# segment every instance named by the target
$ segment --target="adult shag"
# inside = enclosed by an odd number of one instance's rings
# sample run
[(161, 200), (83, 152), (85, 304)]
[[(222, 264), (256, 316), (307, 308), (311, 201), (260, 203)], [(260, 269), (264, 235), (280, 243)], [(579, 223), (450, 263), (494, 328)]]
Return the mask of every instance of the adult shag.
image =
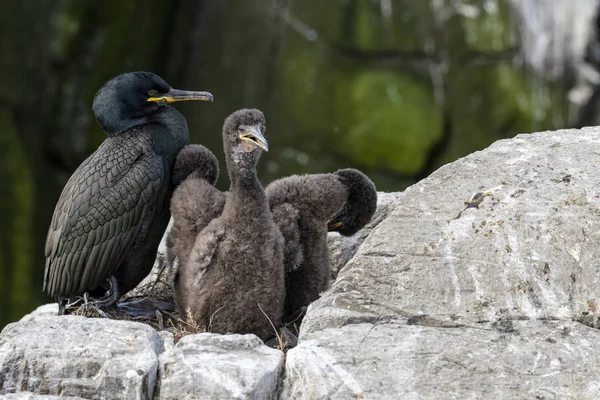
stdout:
[(190, 140), (185, 118), (168, 104), (179, 101), (200, 100), (212, 101), (213, 97), (209, 92), (195, 92), (172, 89), (161, 77), (148, 72), (133, 72), (120, 75), (109, 81), (97, 92), (92, 106), (98, 123), (108, 137), (94, 153), (81, 164), (69, 179), (57, 203), (47, 237), (45, 250), (46, 260), (44, 291), (59, 302), (59, 313), (64, 313), (64, 305), (87, 292), (95, 299), (95, 305), (104, 306), (113, 304), (124, 294), (136, 286), (151, 270), (161, 238), (169, 220), (169, 202), (173, 189), (171, 176), (176, 155)]
[(374, 185), (368, 177), (356, 169), (343, 169), (331, 174), (294, 175), (277, 180), (267, 186), (266, 191), (274, 219), (285, 239), (284, 255), (286, 274), (286, 295), (284, 315), (286, 320), (298, 320), (303, 310), (323, 292), (328, 289), (330, 273), (329, 251), (327, 245), (327, 231), (336, 231), (345, 236), (350, 236), (356, 233), (370, 221), (376, 209), (377, 203), (377, 193)]
[(225, 195), (203, 179), (186, 179), (174, 192), (171, 207), (174, 221), (172, 235), (179, 262), (179, 268), (175, 280), (175, 297), (178, 309), (182, 315), (190, 314), (198, 324), (203, 325), (211, 332), (224, 333), (253, 333), (264, 340), (275, 335), (273, 329), (279, 327), (282, 314), (285, 292), (283, 258), (283, 238), (273, 220), (266, 194), (257, 177), (256, 166), (261, 153), (269, 148), (263, 134), (265, 127), (264, 115), (258, 109), (244, 109), (235, 112), (226, 119), (223, 129), (223, 141), (231, 190)]

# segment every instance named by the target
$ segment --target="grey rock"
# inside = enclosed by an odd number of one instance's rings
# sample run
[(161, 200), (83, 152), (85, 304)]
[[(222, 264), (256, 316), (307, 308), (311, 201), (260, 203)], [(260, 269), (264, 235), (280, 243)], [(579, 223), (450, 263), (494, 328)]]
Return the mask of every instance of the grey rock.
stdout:
[(174, 334), (172, 332), (165, 330), (163, 330), (158, 332), (158, 334), (161, 338), (163, 341), (163, 343), (165, 351), (170, 350), (175, 346), (174, 338)]
[(84, 400), (80, 397), (66, 396), (61, 396), (45, 395), (37, 394), (30, 392), (18, 392), (20, 393), (15, 393), (0, 395), (0, 400), (60, 400)]
[(303, 322), (298, 347), (287, 352), (286, 373), (282, 398), (391, 398), (418, 399), (483, 398), (600, 398), (600, 355), (598, 323), (600, 291), (600, 128), (519, 135), (445, 166), (399, 195), (386, 219), (377, 225), (339, 275), (331, 289), (310, 306)]
[(34, 321), (40, 319), (40, 318), (53, 317), (58, 315), (58, 303), (50, 303), (37, 307), (35, 310), (21, 318), (20, 322)]
[(70, 396), (99, 399), (146, 399), (152, 397), (157, 377), (158, 355), (164, 350), (162, 340), (150, 326), (134, 322), (87, 318), (75, 316), (54, 316), (6, 325), (0, 336), (0, 394), (24, 391), (47, 395)]
[(388, 214), (393, 208), (396, 201), (400, 195), (399, 193), (390, 193), (378, 192), (378, 202), (376, 211), (371, 221), (362, 229), (353, 236), (345, 237), (336, 232), (332, 232), (328, 234), (328, 246), (330, 251), (331, 271), (331, 282), (334, 282), (340, 269), (345, 266), (348, 261), (352, 258), (357, 251), (359, 247), (374, 228), (386, 218)]
[(284, 356), (281, 351), (266, 347), (259, 338), (253, 335), (222, 335), (207, 333), (184, 336), (172, 349), (168, 350), (160, 356), (160, 399), (274, 399), (277, 394), (277, 389), (283, 365)]
[(598, 379), (598, 366), (600, 362), (599, 331), (578, 323), (569, 321), (514, 321), (512, 330), (508, 332), (484, 326), (449, 328), (409, 325), (401, 321), (391, 321), (378, 324), (366, 323), (354, 324), (337, 329), (329, 329), (305, 336), (298, 347), (287, 352), (286, 381), (282, 398), (287, 399), (506, 399), (533, 399), (598, 398), (600, 387)]

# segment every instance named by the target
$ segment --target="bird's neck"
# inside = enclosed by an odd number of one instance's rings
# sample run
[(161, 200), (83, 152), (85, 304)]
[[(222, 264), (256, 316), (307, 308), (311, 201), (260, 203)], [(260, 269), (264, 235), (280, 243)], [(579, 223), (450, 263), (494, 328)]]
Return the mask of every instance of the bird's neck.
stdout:
[(181, 149), (184, 146), (189, 143), (189, 133), (187, 123), (183, 115), (174, 108), (169, 106), (164, 106), (160, 111), (152, 115), (148, 123), (158, 124), (168, 132), (164, 135), (157, 140), (158, 145), (157, 152), (170, 158), (174, 162), (175, 156)]
[(228, 197), (229, 206), (243, 213), (247, 213), (252, 209), (256, 210), (268, 204), (265, 192), (257, 176), (256, 165), (258, 158), (256, 154), (246, 153), (235, 153), (233, 154), (228, 154), (227, 159), (228, 170), (230, 182), (230, 194)]
[(119, 119), (114, 121), (114, 123), (108, 122), (104, 122), (100, 125), (104, 131), (109, 138), (118, 137), (124, 133), (129, 131), (134, 128), (142, 126), (149, 123), (148, 116), (140, 116), (138, 117), (130, 117)]
[(188, 144), (189, 140), (189, 134), (186, 121), (182, 114), (174, 108), (170, 106), (165, 106), (152, 113), (135, 116), (129, 116), (125, 117), (119, 116), (114, 116), (111, 118), (99, 119), (98, 121), (108, 137), (114, 137), (135, 128), (150, 124), (158, 124), (163, 126), (170, 134), (169, 140), (182, 141)]
[(245, 192), (249, 191), (251, 192), (258, 188), (262, 189), (262, 186), (259, 181), (257, 175), (255, 166), (240, 166), (233, 171), (229, 169), (230, 189), (231, 192)]
[(232, 190), (237, 188), (243, 190), (247, 188), (262, 187), (257, 176), (256, 167), (259, 156), (259, 152), (226, 152), (226, 161), (231, 188)]

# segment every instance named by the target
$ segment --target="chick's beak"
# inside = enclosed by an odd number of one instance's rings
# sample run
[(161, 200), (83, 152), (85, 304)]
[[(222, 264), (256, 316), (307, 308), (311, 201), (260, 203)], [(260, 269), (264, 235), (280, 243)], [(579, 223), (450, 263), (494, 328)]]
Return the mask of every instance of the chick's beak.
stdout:
[(335, 229), (340, 227), (342, 224), (342, 222), (338, 221), (337, 223), (335, 220), (331, 220), (329, 221), (328, 222), (328, 231), (331, 231)]
[(268, 151), (268, 143), (262, 134), (259, 128), (254, 126), (250, 126), (240, 135), (240, 139), (249, 141), (263, 149), (264, 151)]
[(170, 103), (185, 101), (193, 101), (197, 100), (208, 101), (213, 101), (213, 96), (210, 92), (202, 91), (188, 91), (184, 90), (170, 89), (167, 93), (159, 96), (147, 98), (147, 102)]

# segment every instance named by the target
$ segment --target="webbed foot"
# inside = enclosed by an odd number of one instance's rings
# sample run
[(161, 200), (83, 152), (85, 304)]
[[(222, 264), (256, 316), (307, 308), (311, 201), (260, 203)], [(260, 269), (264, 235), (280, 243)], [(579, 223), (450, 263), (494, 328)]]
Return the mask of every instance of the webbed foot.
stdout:
[(87, 291), (81, 296), (72, 296), (58, 299), (59, 307), (59, 315), (66, 315), (77, 311), (81, 306), (84, 310), (89, 310), (94, 311), (104, 317), (107, 314), (101, 309), (113, 306), (120, 297), (117, 280), (113, 275), (100, 287), (107, 291), (100, 297), (93, 297)]
[(131, 317), (143, 317), (151, 319), (157, 319), (157, 311), (170, 313), (174, 311), (175, 307), (173, 303), (165, 301), (145, 297), (140, 299), (117, 304), (118, 309)]

